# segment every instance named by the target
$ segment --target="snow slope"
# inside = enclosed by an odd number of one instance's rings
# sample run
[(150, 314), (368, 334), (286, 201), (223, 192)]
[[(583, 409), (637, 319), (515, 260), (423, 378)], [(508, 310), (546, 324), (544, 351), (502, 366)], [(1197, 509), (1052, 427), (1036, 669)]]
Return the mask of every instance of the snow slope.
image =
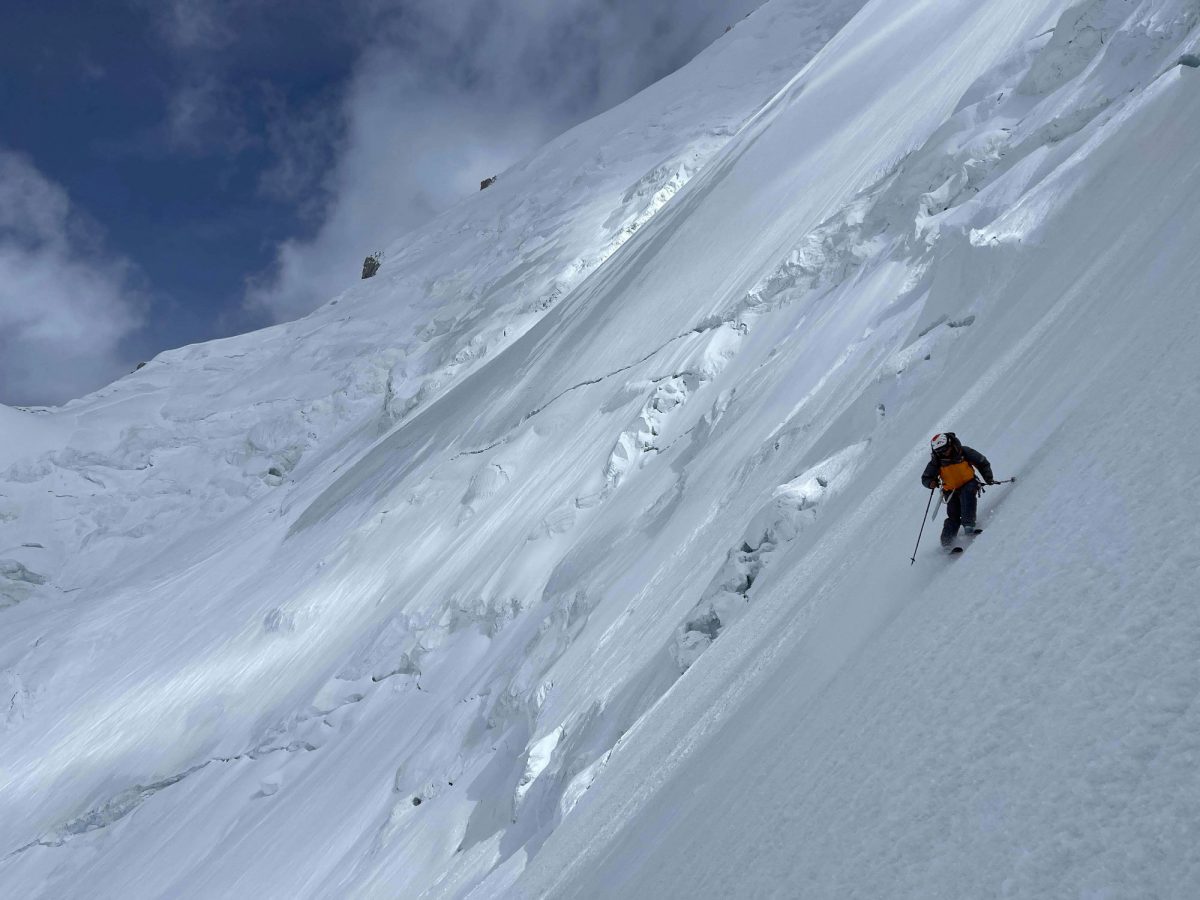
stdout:
[[(3, 411), (0, 498), (0, 668), (9, 696), (0, 748), (0, 886), (14, 896), (192, 897), (497, 896), (1191, 896), (1200, 881), (1197, 554), (1191, 517), (1200, 487), (1187, 465), (1196, 436), (1200, 191), (1200, 5), (1182, 0), (1018, 0), (845, 4), (772, 1), (673, 77), (553, 143), (481, 195), (389, 249), (383, 272), (296, 324), (166, 354), (106, 390), (57, 410)], [(926, 496), (916, 484), (930, 434), (949, 427), (1021, 481), (983, 497), (984, 536), (953, 562), (929, 543), (908, 563)]]

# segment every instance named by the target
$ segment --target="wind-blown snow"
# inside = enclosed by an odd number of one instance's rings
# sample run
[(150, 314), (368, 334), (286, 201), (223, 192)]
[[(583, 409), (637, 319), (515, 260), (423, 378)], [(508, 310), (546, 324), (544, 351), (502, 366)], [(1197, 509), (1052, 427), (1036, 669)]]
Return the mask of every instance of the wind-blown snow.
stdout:
[[(382, 271), (300, 322), (165, 354), (105, 390), (56, 410), (0, 410), (0, 680), (6, 702), (0, 754), (0, 880), (4, 895), (37, 897), (1190, 896), (1200, 879), (1200, 689), (1195, 476), (1200, 203), (1200, 7), (1189, 0), (960, 0), (896, 5), (773, 0), (684, 69), (615, 110), (566, 134), (476, 197), (388, 249)], [(1019, 484), (992, 487), (980, 502), (985, 533), (953, 561), (930, 538), (908, 566), (927, 495), (917, 483), (931, 433), (952, 428)]]

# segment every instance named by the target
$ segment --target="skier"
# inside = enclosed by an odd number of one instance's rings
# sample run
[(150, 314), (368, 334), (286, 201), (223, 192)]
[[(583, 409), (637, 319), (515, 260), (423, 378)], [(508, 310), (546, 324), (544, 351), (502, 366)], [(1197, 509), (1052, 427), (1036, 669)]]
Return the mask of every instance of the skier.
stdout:
[(947, 514), (940, 539), (943, 547), (950, 548), (961, 524), (966, 534), (973, 535), (981, 532), (976, 526), (977, 497), (981, 490), (979, 475), (985, 484), (994, 484), (992, 471), (989, 461), (977, 451), (962, 444), (953, 432), (934, 435), (931, 441), (931, 458), (921, 477), (922, 485), (931, 490), (940, 485), (946, 505)]

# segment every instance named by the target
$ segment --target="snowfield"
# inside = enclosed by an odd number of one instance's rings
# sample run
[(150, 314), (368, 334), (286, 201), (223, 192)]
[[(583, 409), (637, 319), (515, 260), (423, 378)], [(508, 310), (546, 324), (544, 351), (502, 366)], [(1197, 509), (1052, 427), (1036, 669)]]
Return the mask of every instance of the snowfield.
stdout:
[[(386, 253), (382, 270), (296, 323), (169, 352), (100, 392), (55, 409), (0, 410), (0, 896), (21, 898), (964, 897), (1192, 898), (1200, 894), (1200, 556), (1194, 452), (1200, 437), (1200, 4), (1194, 0), (872, 0), (771, 0), (681, 71), (557, 140)], [(980, 501), (982, 535), (958, 558), (941, 553), (931, 520), (914, 566), (908, 563), (928, 496), (918, 481), (932, 433), (952, 429), (1018, 484), (992, 487)]]

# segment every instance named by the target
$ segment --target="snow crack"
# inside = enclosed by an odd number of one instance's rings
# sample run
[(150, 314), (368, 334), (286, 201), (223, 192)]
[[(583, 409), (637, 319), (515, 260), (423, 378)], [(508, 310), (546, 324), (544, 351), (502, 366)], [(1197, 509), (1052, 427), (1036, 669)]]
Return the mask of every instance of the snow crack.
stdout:
[(127, 817), (153, 796), (215, 763), (226, 764), (248, 759), (253, 760), (275, 753), (310, 752), (317, 749), (312, 743), (297, 741), (284, 746), (260, 748), (231, 756), (215, 756), (174, 774), (145, 785), (136, 784), (120, 792), (102, 803), (67, 821), (50, 832), (13, 850), (2, 859), (7, 860), (35, 847), (59, 847), (75, 838), (107, 827)]
[(775, 490), (773, 497), (750, 522), (737, 546), (729, 552), (725, 562), (672, 640), (670, 651), (681, 672), (686, 671), (728, 625), (741, 616), (750, 599), (750, 592), (772, 556), (780, 547), (793, 543), (816, 519), (822, 506), (851, 480), (859, 457), (868, 444), (863, 442), (846, 448), (814, 466)]
[[(450, 458), (453, 461), (465, 456), (483, 454), (508, 441), (513, 431), (529, 420), (541, 413), (564, 396), (577, 390), (597, 384), (628, 371), (648, 361), (674, 343), (696, 335), (701, 335), (725, 326), (736, 326), (736, 320), (712, 317), (686, 331), (672, 337), (638, 359), (604, 374), (578, 382), (564, 389), (539, 406), (523, 414), (518, 423), (504, 436), (481, 448), (461, 451)], [(665, 375), (651, 380), (656, 382), (679, 376)]]

